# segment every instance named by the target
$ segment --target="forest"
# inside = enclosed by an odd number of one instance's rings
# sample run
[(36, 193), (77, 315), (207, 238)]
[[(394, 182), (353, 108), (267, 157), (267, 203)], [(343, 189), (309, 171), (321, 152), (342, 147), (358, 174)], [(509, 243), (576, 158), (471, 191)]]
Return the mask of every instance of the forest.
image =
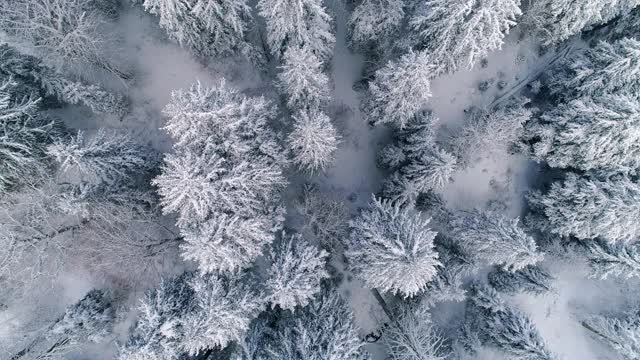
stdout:
[(640, 360), (640, 0), (0, 0), (0, 360)]

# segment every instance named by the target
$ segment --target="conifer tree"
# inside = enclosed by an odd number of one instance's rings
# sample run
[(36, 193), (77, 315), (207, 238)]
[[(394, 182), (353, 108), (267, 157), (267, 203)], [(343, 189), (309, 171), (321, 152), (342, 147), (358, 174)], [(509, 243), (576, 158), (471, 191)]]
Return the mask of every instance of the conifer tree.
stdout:
[(369, 42), (374, 42), (380, 45), (388, 46), (393, 35), (398, 31), (405, 16), (405, 5), (403, 0), (363, 0), (354, 10), (349, 20), (350, 38), (351, 43), (357, 46), (361, 46), (365, 45)]
[(292, 160), (299, 168), (313, 173), (327, 169), (332, 163), (334, 159), (334, 155), (340, 141), (340, 137), (327, 115), (317, 109), (313, 109), (308, 111), (300, 111), (293, 115), (293, 130), (288, 137), (288, 146), (294, 156)]
[(521, 292), (533, 293), (537, 295), (552, 291), (552, 281), (555, 279), (545, 269), (537, 265), (529, 265), (524, 268), (513, 272), (506, 271), (502, 268), (498, 267), (488, 274), (489, 284), (498, 291), (510, 294), (515, 294)]
[(593, 316), (582, 323), (583, 327), (593, 333), (594, 337), (600, 340), (612, 348), (619, 355), (623, 358), (629, 360), (633, 360), (638, 359), (640, 352), (640, 321), (638, 321), (638, 311), (626, 313), (624, 317)]
[(626, 278), (640, 277), (640, 253), (636, 244), (614, 244), (599, 240), (595, 240), (587, 242), (588, 254), (588, 258), (592, 271), (591, 276), (601, 279), (605, 279), (611, 276), (618, 276)]

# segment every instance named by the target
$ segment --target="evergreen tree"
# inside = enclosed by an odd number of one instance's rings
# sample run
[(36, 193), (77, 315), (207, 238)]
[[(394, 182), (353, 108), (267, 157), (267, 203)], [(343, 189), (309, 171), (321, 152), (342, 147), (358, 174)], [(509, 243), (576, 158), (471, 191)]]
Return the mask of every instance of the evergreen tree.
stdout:
[(638, 318), (638, 311), (626, 313), (623, 317), (618, 318), (599, 315), (591, 317), (582, 323), (585, 328), (593, 333), (597, 338), (605, 343), (615, 350), (615, 352), (623, 358), (629, 360), (637, 360), (640, 356), (640, 322)]
[(335, 128), (327, 115), (317, 109), (313, 109), (309, 111), (300, 111), (293, 116), (294, 123), (293, 130), (289, 135), (287, 140), (289, 148), (293, 154), (293, 163), (302, 169), (311, 172), (321, 171), (326, 169), (332, 164), (340, 139)]
[(414, 32), (412, 44), (430, 54), (431, 60), (437, 67), (433, 72), (434, 77), (443, 72), (454, 72), (463, 67), (470, 69), (481, 59), (485, 57), (492, 51), (500, 49), (510, 28), (516, 24), (516, 19), (521, 13), (519, 0), (427, 0), (419, 6), (417, 12), (410, 18), (410, 26)]
[(394, 34), (398, 31), (405, 16), (405, 5), (403, 0), (363, 0), (354, 10), (349, 20), (350, 38), (351, 43), (360, 46), (366, 45), (369, 42), (374, 42), (379, 44), (390, 45), (389, 42)]
[(613, 172), (635, 172), (640, 166), (639, 154), (640, 124), (640, 101), (636, 98), (624, 95), (605, 95), (594, 98), (585, 97), (560, 104), (541, 115), (538, 122), (527, 128), (527, 137), (536, 140), (533, 146), (533, 157), (539, 161), (545, 161), (553, 167), (568, 168), (577, 168), (581, 170), (603, 170)]
[(511, 219), (496, 213), (482, 212), (478, 210), (471, 211), (461, 211), (452, 218), (452, 235), (457, 238), (461, 246), (469, 253), (489, 264), (498, 265), (509, 271), (515, 271), (536, 263), (542, 260), (543, 254), (538, 251), (537, 246), (533, 238), (526, 233), (519, 224), (519, 218)]
[(606, 279), (609, 275), (629, 278), (636, 277), (640, 277), (640, 252), (637, 244), (614, 244), (599, 240), (596, 240), (587, 242), (589, 264), (592, 270), (591, 276), (602, 279)]
[(436, 331), (427, 308), (423, 306), (410, 306), (406, 304), (401, 304), (394, 312), (394, 318), (384, 332), (384, 339), (391, 359), (396, 360), (442, 360), (447, 359), (450, 354), (447, 350), (443, 339)]
[(267, 360), (292, 360), (296, 359), (315, 360), (363, 360), (367, 358), (363, 348), (363, 343), (359, 338), (358, 332), (353, 320), (353, 315), (349, 308), (348, 304), (344, 302), (336, 291), (324, 289), (320, 297), (315, 299), (308, 305), (285, 319), (275, 335), (273, 344), (268, 350)]
[(376, 72), (373, 81), (369, 83), (369, 99), (365, 107), (365, 111), (373, 124), (390, 123), (402, 129), (407, 125), (413, 115), (425, 105), (431, 96), (430, 80), (436, 76), (435, 70), (428, 51), (411, 51), (397, 60), (390, 62)]
[(310, 109), (310, 110), (322, 108), (328, 101), (330, 97), (329, 80), (328, 76), (322, 72), (322, 61), (316, 56), (306, 47), (290, 47), (284, 52), (282, 69), (278, 75), (279, 85), (287, 97), (287, 105), (292, 111)]
[(493, 271), (489, 273), (488, 278), (490, 285), (497, 290), (509, 294), (515, 294), (521, 292), (533, 293), (537, 295), (552, 291), (552, 281), (555, 279), (545, 269), (537, 265), (530, 265), (513, 272), (506, 271), (502, 268), (496, 267)]
[(269, 255), (270, 267), (267, 273), (266, 288), (267, 298), (273, 307), (278, 306), (283, 309), (293, 311), (297, 306), (302, 307), (306, 306), (315, 295), (320, 292), (321, 281), (329, 277), (328, 273), (325, 269), (325, 264), (329, 255), (326, 251), (320, 250), (309, 244), (299, 234), (288, 236), (284, 234), (280, 243), (275, 245)]
[(541, 0), (533, 3), (531, 7), (527, 12), (525, 21), (536, 30), (543, 43), (548, 45), (558, 43), (595, 25), (606, 23), (618, 16), (626, 14), (640, 3), (636, 0), (592, 0), (588, 1), (576, 0)]
[(432, 280), (437, 274), (437, 268), (442, 265), (438, 260), (438, 255), (435, 251), (433, 241), (437, 233), (429, 228), (429, 220), (422, 218), (420, 214), (408, 208), (401, 208), (399, 204), (394, 204), (389, 201), (379, 200), (374, 197), (372, 201), (350, 225), (351, 229), (351, 234), (346, 254), (351, 268), (355, 275), (364, 280), (367, 286), (395, 294), (399, 293), (406, 297), (411, 297), (424, 290), (428, 282)]
[(640, 229), (638, 222), (640, 191), (640, 187), (627, 177), (614, 178), (608, 181), (591, 178), (582, 177), (569, 172), (564, 181), (553, 183), (549, 191), (543, 195), (537, 191), (529, 196), (529, 203), (535, 213), (543, 216), (542, 229), (561, 236), (573, 236), (581, 240), (601, 238), (611, 242), (628, 242), (636, 239)]
[(320, 0), (258, 0), (258, 7), (260, 15), (265, 19), (267, 26), (267, 42), (272, 53), (279, 57), (289, 48), (304, 47), (322, 61), (328, 59), (331, 55), (335, 40), (331, 27), (331, 18)]

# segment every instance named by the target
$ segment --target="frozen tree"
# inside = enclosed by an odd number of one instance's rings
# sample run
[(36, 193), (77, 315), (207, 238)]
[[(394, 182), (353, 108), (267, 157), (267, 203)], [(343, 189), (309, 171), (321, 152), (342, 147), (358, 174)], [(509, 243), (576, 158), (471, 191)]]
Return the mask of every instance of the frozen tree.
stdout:
[(443, 187), (450, 181), (451, 177), (457, 166), (457, 159), (452, 155), (439, 147), (436, 143), (434, 130), (437, 122), (431, 112), (421, 111), (414, 115), (405, 128), (396, 130), (395, 141), (390, 145), (384, 148), (379, 155), (379, 162), (382, 166), (395, 171), (383, 185), (383, 196), (392, 200), (405, 204), (413, 203), (419, 195), (433, 189), (439, 189)]
[(640, 76), (640, 61), (638, 57), (640, 53), (640, 41), (633, 38), (624, 38), (612, 43), (601, 41), (591, 48), (578, 52), (564, 61), (561, 65), (551, 71), (545, 82), (551, 93), (560, 97), (572, 99), (581, 96), (598, 96), (606, 94), (613, 94), (622, 93), (636, 96), (640, 94), (640, 87), (638, 83)]
[(100, 128), (94, 136), (87, 138), (82, 130), (75, 136), (65, 139), (58, 139), (47, 148), (47, 154), (55, 159), (59, 166), (62, 173), (72, 179), (79, 179), (94, 184), (102, 183), (113, 184), (128, 178), (133, 172), (145, 167), (146, 159), (145, 148), (134, 142), (130, 136), (124, 133), (110, 132)]
[(128, 110), (128, 102), (122, 95), (109, 92), (96, 85), (90, 85), (77, 81), (71, 80), (43, 64), (41, 60), (33, 56), (22, 54), (6, 44), (1, 44), (0, 49), (0, 74), (9, 77), (32, 88), (34, 92), (39, 92), (41, 97), (52, 97), (61, 102), (84, 105), (97, 113), (105, 113), (123, 116)]
[(120, 78), (129, 78), (128, 74), (123, 71), (114, 56), (119, 51), (108, 51), (114, 49), (117, 33), (110, 30), (103, 12), (96, 6), (94, 0), (16, 0), (0, 4), (0, 29), (10, 35), (27, 42), (44, 60), (55, 68), (66, 71), (71, 69), (76, 71), (82, 66), (88, 65), (107, 71)]
[(543, 268), (537, 265), (530, 265), (513, 272), (506, 271), (502, 268), (498, 267), (489, 273), (488, 278), (490, 285), (499, 291), (509, 294), (515, 294), (521, 292), (525, 292), (538, 295), (546, 293), (553, 290), (552, 285), (554, 278)]
[(177, 360), (182, 354), (180, 339), (176, 329), (181, 318), (187, 313), (194, 310), (194, 291), (189, 285), (190, 273), (175, 278), (163, 279), (158, 287), (148, 291), (140, 302), (137, 320), (130, 330), (128, 339), (119, 349), (118, 360), (145, 360), (158, 359)]
[(594, 178), (581, 177), (569, 172), (564, 181), (553, 183), (549, 191), (543, 195), (536, 191), (529, 196), (529, 203), (534, 211), (544, 217), (542, 225), (549, 232), (562, 236), (573, 236), (582, 240), (600, 238), (612, 242), (628, 242), (636, 239), (640, 231), (640, 225), (637, 220), (640, 215), (640, 187), (627, 177), (619, 177), (605, 181)]
[(439, 335), (434, 326), (427, 308), (423, 306), (412, 306), (405, 304), (401, 304), (394, 312), (394, 319), (390, 321), (389, 325), (384, 331), (383, 337), (387, 347), (390, 358), (394, 360), (442, 360), (447, 359), (450, 354), (446, 347), (443, 337)]
[(293, 154), (293, 163), (302, 169), (312, 172), (324, 170), (328, 168), (332, 163), (334, 158), (334, 154), (340, 141), (340, 137), (327, 115), (317, 109), (313, 109), (308, 111), (300, 111), (293, 116), (293, 129), (287, 138), (289, 148)]
[(293, 110), (309, 110), (318, 109), (325, 105), (330, 98), (329, 79), (327, 75), (322, 72), (322, 61), (316, 56), (306, 47), (288, 47), (284, 54), (280, 73), (278, 74), (279, 86), (286, 95), (288, 107)]
[(89, 343), (99, 343), (111, 334), (115, 318), (115, 311), (113, 307), (111, 295), (103, 290), (91, 290), (80, 300), (67, 308), (64, 315), (59, 318), (52, 324), (46, 327), (43, 332), (34, 339), (24, 348), (11, 356), (10, 360), (63, 358), (67, 354)]
[(267, 360), (292, 360), (296, 359), (315, 360), (362, 360), (366, 359), (363, 343), (359, 337), (357, 328), (353, 322), (353, 315), (348, 305), (335, 290), (323, 290), (322, 294), (305, 307), (286, 318), (274, 338), (274, 343), (268, 350)]
[(353, 44), (360, 45), (364, 45), (369, 42), (386, 43), (399, 28), (405, 16), (404, 4), (404, 0), (365, 0), (354, 9), (349, 20), (350, 35), (350, 39)]
[(361, 278), (370, 287), (395, 294), (399, 293), (406, 297), (411, 297), (424, 290), (428, 282), (432, 280), (437, 274), (437, 268), (442, 265), (438, 260), (438, 255), (435, 251), (433, 241), (437, 233), (429, 228), (429, 220), (423, 218), (420, 214), (409, 208), (401, 208), (399, 204), (394, 204), (387, 200), (379, 200), (374, 198), (357, 218), (350, 222), (351, 233), (346, 254), (351, 268), (355, 275)]
[(590, 276), (601, 279), (605, 279), (610, 276), (618, 276), (626, 278), (640, 277), (640, 251), (638, 251), (638, 245), (634, 244), (614, 244), (599, 240), (595, 240), (587, 242), (588, 254), (588, 258), (592, 271)]
[(509, 29), (516, 24), (516, 19), (521, 13), (519, 0), (428, 0), (419, 5), (417, 10), (410, 20), (410, 26), (413, 31), (413, 45), (430, 54), (431, 60), (437, 67), (432, 70), (434, 77), (443, 72), (454, 72), (460, 68), (471, 68), (481, 59), (485, 57), (491, 52), (501, 48)]
[(160, 19), (160, 26), (166, 30), (170, 38), (182, 46), (192, 49), (198, 56), (219, 56), (233, 54), (247, 50), (249, 45), (245, 43), (244, 37), (251, 20), (251, 9), (246, 0), (218, 0), (214, 1), (200, 0), (145, 0), (141, 2), (145, 9), (152, 14), (157, 15)]
[(521, 226), (518, 218), (512, 219), (496, 213), (483, 212), (479, 210), (461, 211), (453, 217), (451, 225), (453, 235), (465, 250), (489, 264), (502, 265), (505, 270), (514, 271), (524, 268), (528, 265), (532, 265), (542, 260), (543, 254), (538, 251), (537, 246), (533, 238), (527, 234)]
[(533, 111), (524, 107), (529, 101), (523, 98), (517, 98), (495, 110), (483, 110), (472, 113), (459, 134), (453, 136), (451, 144), (459, 165), (465, 167), (475, 163), (481, 158), (491, 158), (509, 153), (522, 136), (524, 131), (524, 126), (531, 118)]
[(305, 47), (323, 62), (330, 57), (335, 41), (331, 25), (331, 18), (320, 0), (258, 0), (259, 13), (265, 19), (267, 26), (267, 42), (273, 54), (279, 56), (284, 53), (287, 48)]
[(369, 85), (369, 99), (364, 110), (369, 115), (369, 121), (374, 124), (391, 123), (400, 128), (404, 128), (415, 113), (423, 107), (431, 96), (430, 81), (437, 75), (428, 51), (410, 51), (397, 60), (390, 62), (382, 68), (376, 71), (374, 79)]
[(56, 135), (56, 127), (54, 122), (39, 114), (39, 105), (40, 99), (30, 96), (22, 97), (18, 95), (19, 89), (18, 84), (10, 78), (0, 82), (0, 192), (4, 192), (25, 182), (34, 174), (43, 172), (46, 165), (44, 161), (44, 147)]
[(483, 344), (493, 346), (508, 354), (510, 359), (527, 360), (553, 360), (557, 358), (548, 350), (544, 341), (530, 319), (522, 313), (509, 307), (493, 288), (476, 284), (471, 289), (465, 317), (466, 325), (476, 332), (478, 340)]
[(628, 360), (637, 360), (640, 356), (640, 321), (638, 318), (638, 311), (629, 312), (618, 318), (599, 315), (593, 316), (582, 323), (583, 327), (590, 331), (599, 339), (614, 349), (617, 354)]
[(271, 228), (272, 224), (266, 217), (247, 217), (235, 216), (223, 213), (213, 213), (204, 222), (195, 226), (189, 226), (182, 229), (185, 243), (181, 245), (183, 259), (196, 261), (203, 272), (229, 271), (233, 272), (250, 266), (253, 260), (262, 254), (264, 246), (270, 244), (274, 239), (275, 235)]
[(314, 238), (322, 244), (324, 249), (333, 250), (337, 244), (343, 240), (348, 234), (348, 224), (346, 220), (348, 217), (347, 210), (344, 202), (335, 198), (330, 195), (321, 193), (314, 185), (305, 185), (300, 199), (294, 204), (294, 208), (304, 217), (301, 231), (305, 236)]
[(527, 12), (525, 22), (534, 28), (544, 43), (548, 45), (558, 43), (595, 25), (606, 23), (616, 17), (627, 13), (636, 6), (640, 4), (639, 0), (595, 0), (591, 1), (575, 0), (540, 0), (532, 3)]
[(288, 236), (283, 233), (280, 242), (274, 246), (269, 255), (270, 267), (267, 273), (266, 288), (267, 298), (273, 307), (278, 306), (283, 309), (293, 311), (297, 306), (304, 307), (321, 289), (320, 285), (322, 280), (330, 276), (325, 269), (325, 264), (329, 255), (326, 251), (318, 249), (310, 244), (299, 234)]
[(195, 293), (195, 309), (181, 317), (178, 321), (176, 330), (179, 331), (182, 349), (190, 355), (195, 355), (204, 350), (218, 347), (223, 348), (233, 341), (237, 341), (243, 338), (245, 333), (248, 329), (251, 321), (256, 316), (264, 303), (257, 294), (250, 290), (248, 285), (244, 284), (243, 278), (226, 278), (215, 275), (197, 275), (189, 283)]
[(562, 103), (542, 114), (536, 123), (527, 128), (527, 138), (537, 140), (533, 144), (533, 155), (536, 160), (546, 162), (553, 167), (568, 168), (575, 168), (583, 170), (604, 170), (614, 172), (620, 171), (628, 173), (636, 171), (640, 166), (640, 101), (634, 97), (623, 95), (606, 95), (593, 98), (583, 97), (566, 103)]

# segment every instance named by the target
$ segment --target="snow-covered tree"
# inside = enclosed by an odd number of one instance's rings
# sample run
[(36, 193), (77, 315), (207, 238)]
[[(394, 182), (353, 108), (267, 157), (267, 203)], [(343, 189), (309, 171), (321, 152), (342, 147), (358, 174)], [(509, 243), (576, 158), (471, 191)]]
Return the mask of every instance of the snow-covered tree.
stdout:
[(292, 111), (299, 110), (308, 110), (319, 109), (328, 102), (330, 97), (329, 78), (322, 70), (323, 65), (321, 60), (316, 56), (306, 47), (289, 47), (285, 52), (282, 61), (281, 71), (278, 75), (279, 85), (282, 90), (286, 95), (287, 99), (287, 105)]
[(279, 57), (289, 48), (299, 47), (305, 47), (322, 61), (327, 60), (331, 55), (335, 41), (335, 37), (332, 32), (331, 17), (326, 11), (320, 0), (258, 0), (259, 14), (265, 19), (267, 26), (267, 43), (272, 53)]
[(53, 97), (58, 101), (76, 105), (77, 104), (86, 106), (96, 113), (104, 113), (122, 116), (128, 111), (128, 102), (122, 95), (110, 92), (98, 86), (71, 80), (43, 64), (41, 60), (33, 56), (23, 54), (6, 44), (1, 44), (0, 49), (0, 74), (13, 79), (33, 88), (32, 92), (37, 90), (42, 98)]
[(443, 337), (439, 335), (432, 322), (430, 314), (427, 307), (421, 306), (412, 306), (405, 304), (401, 304), (394, 312), (394, 316), (393, 320), (389, 322), (389, 326), (385, 329), (383, 337), (387, 347), (389, 356), (394, 360), (442, 360), (447, 359), (450, 354), (445, 345)]
[(180, 335), (182, 349), (190, 355), (195, 355), (206, 349), (223, 348), (233, 341), (237, 341), (243, 338), (244, 334), (248, 329), (251, 321), (258, 314), (259, 310), (264, 304), (263, 300), (246, 285), (241, 278), (223, 278), (217, 275), (197, 275), (189, 283), (195, 294), (195, 309), (179, 319), (176, 328)]
[(564, 181), (553, 183), (549, 191), (543, 195), (536, 191), (529, 196), (529, 203), (533, 211), (544, 217), (542, 226), (549, 232), (562, 236), (573, 236), (582, 240), (600, 238), (612, 242), (627, 242), (635, 240), (640, 232), (640, 224), (637, 220), (640, 216), (640, 186), (625, 176), (604, 181), (594, 178), (581, 177), (569, 172)]
[(551, 93), (562, 98), (571, 99), (581, 96), (593, 96), (623, 93), (638, 96), (640, 92), (639, 82), (640, 78), (640, 42), (634, 38), (624, 38), (612, 43), (600, 41), (593, 47), (577, 52), (551, 71), (546, 78), (545, 85), (550, 89)]
[(252, 261), (262, 254), (264, 247), (274, 241), (275, 235), (271, 228), (273, 225), (264, 217), (246, 217), (230, 215), (225, 213), (213, 213), (203, 222), (193, 226), (189, 226), (182, 229), (185, 243), (181, 245), (182, 257), (187, 260), (192, 260), (197, 262), (201, 271), (206, 272), (229, 271), (233, 272), (248, 267)]
[(640, 277), (640, 252), (637, 244), (614, 244), (599, 240), (595, 240), (587, 242), (588, 254), (588, 259), (592, 270), (591, 276), (596, 278), (605, 279), (610, 276), (618, 276), (626, 278)]
[(368, 42), (386, 43), (399, 28), (405, 16), (405, 5), (403, 0), (365, 0), (354, 9), (349, 20), (350, 36), (350, 41), (354, 44), (359, 46), (364, 45)]
[(46, 146), (56, 134), (55, 123), (38, 113), (40, 99), (31, 96), (21, 97), (19, 93), (20, 89), (15, 81), (10, 78), (3, 80), (0, 84), (0, 192), (4, 192), (22, 183), (28, 182), (29, 178), (35, 174), (43, 172), (46, 165), (44, 161), (45, 156), (44, 152)]
[(418, 11), (410, 18), (410, 26), (414, 32), (412, 41), (416, 47), (429, 53), (432, 63), (436, 65), (434, 77), (443, 72), (454, 72), (460, 68), (471, 68), (481, 59), (485, 57), (491, 52), (501, 48), (509, 29), (516, 24), (516, 19), (521, 13), (519, 0), (426, 0), (418, 6)]
[(307, 243), (305, 239), (299, 234), (288, 236), (283, 233), (282, 238), (279, 243), (275, 245), (269, 255), (270, 266), (265, 284), (268, 301), (275, 307), (276, 305), (283, 309), (292, 311), (298, 306), (305, 307), (313, 297), (321, 291), (321, 281), (330, 276), (324, 267), (329, 254)]
[(482, 158), (491, 158), (509, 153), (524, 133), (524, 126), (530, 119), (533, 113), (531, 109), (524, 108), (529, 100), (519, 97), (493, 111), (485, 110), (473, 112), (463, 127), (459, 134), (454, 135), (451, 144), (459, 165), (465, 167), (475, 163)]
[(69, 353), (91, 343), (98, 343), (104, 340), (112, 331), (115, 319), (115, 312), (110, 294), (102, 290), (90, 290), (82, 299), (67, 308), (64, 315), (48, 326), (25, 347), (10, 357), (11, 360), (38, 359), (64, 358)]
[(169, 279), (163, 279), (158, 287), (148, 291), (140, 302), (137, 320), (130, 330), (129, 336), (126, 342), (119, 347), (118, 360), (143, 360), (158, 359), (177, 360), (182, 354), (181, 346), (176, 327), (183, 316), (194, 309), (194, 291), (189, 285), (190, 273)]
[(410, 51), (397, 60), (390, 62), (382, 68), (376, 71), (374, 79), (369, 85), (369, 99), (365, 106), (365, 111), (368, 115), (370, 122), (374, 124), (391, 123), (400, 128), (404, 128), (416, 112), (426, 105), (427, 101), (431, 97), (430, 82), (436, 75), (434, 66), (428, 51)]
[(190, 49), (200, 56), (216, 56), (229, 55), (248, 50), (248, 46), (245, 42), (244, 37), (251, 20), (251, 9), (246, 0), (217, 0), (213, 1), (201, 0), (145, 0), (141, 2), (145, 9), (152, 14), (157, 15), (160, 19), (160, 26), (165, 29), (171, 39)]
[(518, 218), (514, 219), (506, 217), (500, 214), (474, 210), (472, 211), (461, 211), (455, 215), (451, 223), (453, 235), (464, 249), (469, 253), (489, 264), (502, 265), (504, 269), (511, 271), (522, 269), (529, 265), (535, 264), (543, 259), (543, 254), (538, 251), (537, 246), (533, 238), (527, 234), (521, 226)]
[(109, 72), (120, 78), (129, 76), (122, 70), (114, 57), (118, 52), (113, 50), (117, 33), (110, 31), (104, 14), (97, 6), (95, 0), (17, 0), (0, 4), (0, 29), (9, 35), (19, 40), (15, 42), (25, 42), (47, 63), (57, 69), (65, 71), (76, 70), (80, 67), (89, 65)]
[(612, 317), (599, 315), (593, 316), (582, 323), (583, 327), (593, 333), (596, 338), (602, 341), (614, 349), (617, 354), (628, 360), (635, 360), (639, 358), (640, 354), (640, 321), (638, 318), (638, 311), (629, 312), (620, 317)]
[(387, 200), (380, 200), (375, 197), (357, 218), (350, 222), (351, 233), (346, 254), (350, 267), (356, 276), (360, 277), (370, 287), (395, 294), (399, 293), (406, 297), (411, 297), (424, 290), (428, 282), (436, 276), (440, 263), (433, 243), (436, 233), (430, 229), (429, 224), (430, 220), (424, 218), (417, 212), (409, 208), (401, 208), (399, 204), (394, 204)]
[(135, 171), (145, 167), (147, 155), (144, 151), (149, 151), (138, 144), (127, 134), (107, 131), (101, 128), (92, 136), (87, 139), (83, 131), (79, 131), (76, 135), (66, 139), (58, 139), (47, 148), (47, 154), (55, 159), (62, 173), (73, 181), (77, 179), (94, 184), (102, 183), (113, 184), (128, 178)]
[(300, 168), (310, 172), (320, 171), (328, 168), (333, 161), (335, 152), (340, 141), (340, 137), (327, 115), (316, 109), (312, 109), (308, 111), (300, 111), (293, 115), (293, 130), (288, 136), (288, 146), (293, 155), (293, 163)]
[(595, 0), (591, 1), (573, 0), (540, 0), (533, 2), (526, 15), (525, 22), (534, 28), (543, 43), (548, 45), (558, 43), (595, 25), (606, 23), (616, 17), (627, 13), (640, 4), (639, 0)]
[(521, 292), (525, 292), (535, 294), (542, 294), (552, 291), (552, 283), (554, 279), (545, 269), (537, 265), (530, 265), (513, 272), (507, 271), (500, 267), (495, 268), (488, 276), (489, 284), (497, 290), (509, 294), (515, 294)]
[(524, 314), (515, 309), (509, 307), (494, 289), (490, 287), (476, 284), (471, 289), (466, 311), (465, 320), (468, 329), (475, 333), (481, 344), (495, 347), (509, 355), (509, 359), (526, 360), (553, 360), (557, 358), (548, 350), (544, 341), (530, 319)]
[(314, 185), (305, 185), (300, 199), (294, 203), (294, 207), (299, 214), (304, 217), (301, 232), (307, 237), (315, 238), (325, 249), (333, 250), (337, 244), (343, 240), (348, 234), (348, 214), (344, 202), (328, 194), (323, 194)]
[(383, 149), (379, 155), (379, 165), (394, 171), (388, 180), (384, 183), (382, 192), (385, 198), (402, 203), (409, 204), (414, 202), (419, 195), (433, 189), (439, 189), (448, 183), (457, 165), (457, 159), (452, 155), (438, 146), (435, 139), (435, 129), (437, 120), (430, 111), (420, 111), (411, 118), (405, 128), (396, 130), (394, 142)]
[(365, 360), (364, 342), (360, 340), (357, 328), (353, 322), (353, 315), (348, 305), (335, 290), (323, 290), (321, 295), (313, 300), (310, 304), (291, 315), (285, 320), (274, 337), (274, 343), (268, 350), (267, 360), (292, 360), (296, 359), (315, 360)]

